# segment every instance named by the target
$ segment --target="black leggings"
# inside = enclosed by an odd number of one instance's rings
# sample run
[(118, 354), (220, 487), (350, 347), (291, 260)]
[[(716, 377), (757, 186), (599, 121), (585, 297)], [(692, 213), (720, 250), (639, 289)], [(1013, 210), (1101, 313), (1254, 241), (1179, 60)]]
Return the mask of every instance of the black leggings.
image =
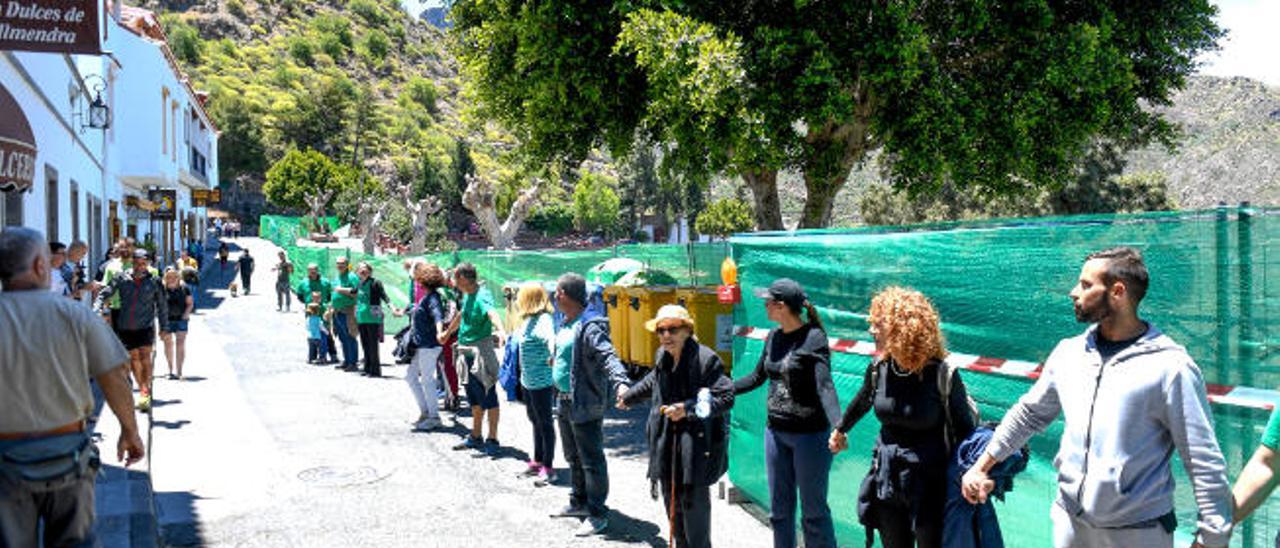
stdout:
[(358, 325), (358, 331), (363, 353), (365, 357), (363, 370), (367, 375), (375, 377), (381, 376), (381, 368), (379, 354), (379, 337), (381, 329), (381, 324), (372, 324), (362, 323)]
[[(882, 501), (878, 502), (876, 513), (879, 523), (878, 529), (881, 543), (884, 548), (940, 548), (942, 544), (942, 535), (943, 525), (940, 505), (934, 505), (932, 500), (927, 500), (923, 503), (931, 508), (921, 508), (921, 514), (916, 519), (914, 531), (912, 525), (912, 517), (910, 509), (904, 505), (898, 505)], [(937, 497), (945, 496), (938, 492)]]
[(540, 389), (524, 389), (527, 415), (533, 427), (534, 441), (534, 461), (548, 468), (552, 468), (555, 448), (555, 434), (554, 423), (555, 419), (552, 413), (552, 400), (554, 392), (553, 386)]

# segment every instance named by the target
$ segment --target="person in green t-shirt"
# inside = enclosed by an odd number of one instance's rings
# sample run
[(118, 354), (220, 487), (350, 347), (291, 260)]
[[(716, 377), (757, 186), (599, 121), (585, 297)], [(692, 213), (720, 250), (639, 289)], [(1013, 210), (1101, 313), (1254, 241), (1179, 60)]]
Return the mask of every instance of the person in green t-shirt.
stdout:
[(379, 345), (381, 341), (384, 316), (383, 308), (387, 302), (387, 295), (381, 282), (372, 276), (372, 266), (366, 262), (360, 262), (357, 271), (359, 279), (355, 301), (356, 318), (361, 345), (365, 357), (363, 376), (378, 378), (382, 376), (381, 371)]
[[(1242, 471), (1233, 488), (1233, 497), (1235, 505), (1233, 515), (1233, 523), (1241, 523), (1266, 500), (1280, 481), (1280, 459), (1277, 455), (1277, 450), (1280, 446), (1280, 407), (1273, 410), (1263, 435), (1260, 445)], [(1276, 538), (1280, 545), (1280, 535)]]
[(332, 301), (332, 306), (334, 311), (333, 322), (333, 329), (339, 339), (342, 349), (342, 361), (340, 368), (347, 371), (357, 371), (359, 346), (356, 338), (358, 330), (355, 314), (355, 298), (359, 281), (358, 277), (350, 271), (348, 258), (344, 256), (338, 256), (335, 262), (338, 274), (334, 278), (332, 282), (334, 293)]
[[(498, 450), (497, 431), (499, 416), (499, 404), (495, 387), (500, 365), (495, 349), (506, 339), (501, 329), (501, 320), (493, 304), (491, 293), (480, 287), (475, 266), (469, 263), (461, 263), (456, 267), (454, 280), (456, 288), (463, 294), (459, 313), (451, 323), (450, 330), (457, 329), (459, 357), (465, 361), (468, 373), (465, 388), (473, 419), (471, 434), (464, 442), (453, 448), (457, 450), (478, 449), (492, 457)], [(481, 440), (481, 426), (487, 413), (489, 438)]]

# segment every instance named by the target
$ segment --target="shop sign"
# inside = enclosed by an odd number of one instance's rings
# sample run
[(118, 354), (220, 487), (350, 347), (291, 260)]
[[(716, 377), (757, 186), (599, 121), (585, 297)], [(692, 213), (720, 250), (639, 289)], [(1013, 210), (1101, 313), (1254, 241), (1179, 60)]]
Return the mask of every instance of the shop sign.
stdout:
[(155, 205), (155, 209), (151, 210), (151, 214), (150, 218), (154, 220), (171, 221), (176, 219), (177, 203), (177, 191), (174, 189), (153, 189), (148, 191), (148, 200)]
[(34, 183), (37, 150), (35, 138), (27, 118), (15, 98), (0, 84), (0, 191), (15, 191), (20, 192), (28, 190)]
[(207, 205), (209, 201), (210, 191), (201, 189), (193, 189), (191, 193), (191, 207), (195, 208), (208, 206)]
[(11, 50), (62, 53), (97, 54), (101, 52), (100, 35), (100, 0), (2, 0), (0, 4), (0, 50)]

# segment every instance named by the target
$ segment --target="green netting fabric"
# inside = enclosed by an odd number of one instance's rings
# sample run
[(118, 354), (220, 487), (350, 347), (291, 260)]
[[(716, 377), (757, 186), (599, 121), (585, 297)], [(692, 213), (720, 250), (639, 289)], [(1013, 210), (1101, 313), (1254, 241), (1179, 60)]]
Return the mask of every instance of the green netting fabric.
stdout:
[[(337, 274), (333, 263), (338, 256), (347, 256), (353, 265), (362, 261), (369, 262), (376, 278), (382, 281), (394, 306), (400, 307), (408, 302), (410, 278), (405, 268), (405, 260), (419, 257), (448, 269), (464, 261), (474, 264), (481, 279), (496, 299), (502, 299), (501, 287), (526, 281), (553, 281), (566, 272), (586, 273), (604, 261), (623, 258), (637, 262), (647, 270), (662, 270), (680, 285), (718, 284), (720, 262), (729, 254), (728, 242), (682, 245), (644, 244), (623, 245), (591, 250), (523, 250), (505, 251), (463, 250), (447, 253), (430, 253), (413, 257), (394, 255), (369, 255), (344, 249), (297, 245), (297, 240), (309, 232), (303, 228), (303, 220), (295, 217), (261, 216), (260, 221), (260, 237), (271, 241), (285, 250), (295, 265), (294, 283), (303, 279), (307, 263), (315, 263), (320, 267), (322, 275), (330, 278)], [(407, 324), (407, 319), (387, 316), (386, 330), (393, 333)], [(337, 220), (329, 217), (330, 226), (336, 228)]]
[[(1130, 245), (1143, 250), (1153, 281), (1141, 308), (1142, 315), (1189, 349), (1209, 383), (1275, 389), (1280, 381), (1280, 273), (1280, 209), (1224, 209), (1195, 212), (1051, 218), (832, 231), (750, 234), (731, 239), (745, 302), (735, 310), (735, 325), (769, 328), (763, 307), (750, 291), (783, 276), (803, 283), (834, 338), (869, 340), (864, 314), (875, 291), (892, 284), (909, 285), (927, 294), (939, 309), (950, 351), (1037, 362), (1045, 358), (1059, 339), (1080, 333), (1067, 297), (1087, 253), (1116, 245)], [(1048, 512), (1057, 489), (1052, 462), (1062, 428), (1059, 422), (1031, 442), (1034, 457), (1005, 502), (996, 506), (1010, 546), (1051, 546)], [(761, 505), (768, 506), (762, 437), (766, 414), (764, 389), (739, 397), (732, 414), (730, 479)], [(856, 518), (856, 490), (870, 462), (870, 450), (879, 426), (870, 415), (850, 434), (850, 450), (837, 457), (832, 474), (830, 499), (842, 545), (861, 545), (864, 533)], [(1268, 413), (1245, 408), (1214, 405), (1216, 432), (1234, 479), (1257, 446)], [(999, 420), (1032, 381), (965, 371), (964, 377), (986, 420)], [(1271, 545), (1280, 521), (1280, 497), (1275, 497), (1234, 534), (1232, 546)], [(836, 353), (832, 369), (843, 406), (859, 387), (868, 357)], [(1196, 508), (1180, 464), (1175, 462), (1180, 545), (1193, 533)], [(744, 375), (756, 364), (763, 343), (738, 337), (735, 341), (734, 378)]]

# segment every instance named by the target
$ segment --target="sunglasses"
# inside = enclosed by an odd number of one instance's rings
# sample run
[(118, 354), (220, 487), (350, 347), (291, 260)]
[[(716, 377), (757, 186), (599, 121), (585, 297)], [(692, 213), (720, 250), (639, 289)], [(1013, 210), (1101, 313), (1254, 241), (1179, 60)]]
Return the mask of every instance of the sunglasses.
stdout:
[(683, 328), (678, 326), (676, 327), (657, 327), (654, 332), (659, 335), (674, 334)]

